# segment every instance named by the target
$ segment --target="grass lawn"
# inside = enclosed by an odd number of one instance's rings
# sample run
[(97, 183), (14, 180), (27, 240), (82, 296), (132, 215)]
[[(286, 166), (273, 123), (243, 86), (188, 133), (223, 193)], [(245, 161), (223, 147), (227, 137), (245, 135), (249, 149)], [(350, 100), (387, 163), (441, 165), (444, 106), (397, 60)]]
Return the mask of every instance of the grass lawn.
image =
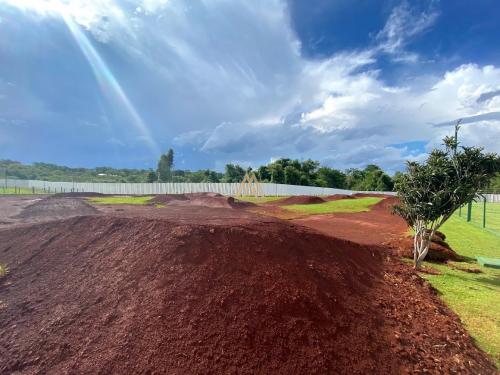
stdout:
[(384, 198), (372, 197), (363, 197), (365, 198), (349, 199), (339, 200), (316, 204), (300, 204), (284, 206), (282, 207), (292, 211), (309, 214), (325, 214), (330, 213), (353, 212), (369, 211), (371, 206), (381, 201)]
[[(19, 188), (13, 189), (15, 188), (10, 188), (0, 187), (0, 195), (5, 194), (27, 194), (33, 194), (33, 189), (29, 188)], [(35, 194), (47, 194), (42, 191), (44, 190), (37, 189), (35, 189)]]
[(251, 196), (244, 196), (238, 197), (240, 196), (235, 196), (236, 199), (243, 201), (251, 202), (256, 204), (269, 202), (286, 198), (289, 196), (263, 196), (259, 197)]
[(8, 273), (8, 269), (6, 265), (1, 263), (0, 264), (0, 277), (2, 277), (6, 275)]
[(88, 198), (89, 201), (96, 204), (121, 205), (119, 204), (136, 205), (145, 205), (149, 203), (149, 200), (153, 198), (153, 196), (107, 196), (105, 197), (96, 197)]
[[(486, 203), (486, 228), (495, 232), (500, 235), (500, 203)], [(483, 223), (483, 218), (484, 206), (483, 202), (473, 202), (471, 212), (471, 222), (478, 226), (482, 227)], [(461, 207), (461, 219), (466, 221), (467, 213), (467, 206)], [(456, 215), (458, 216), (458, 212)]]
[[(422, 274), (439, 292), (442, 298), (459, 316), (471, 335), (475, 338), (479, 346), (493, 357), (498, 367), (500, 367), (500, 270), (480, 266), (474, 258), (479, 255), (500, 258), (500, 237), (464, 221), (458, 217), (452, 217), (442, 228), (447, 237), (447, 241), (456, 252), (468, 258), (466, 262), (451, 262), (447, 265), (433, 264), (427, 263), (432, 267), (440, 271), (443, 275), (434, 275)], [(478, 274), (455, 269), (454, 266), (465, 268), (478, 268), (483, 272)]]

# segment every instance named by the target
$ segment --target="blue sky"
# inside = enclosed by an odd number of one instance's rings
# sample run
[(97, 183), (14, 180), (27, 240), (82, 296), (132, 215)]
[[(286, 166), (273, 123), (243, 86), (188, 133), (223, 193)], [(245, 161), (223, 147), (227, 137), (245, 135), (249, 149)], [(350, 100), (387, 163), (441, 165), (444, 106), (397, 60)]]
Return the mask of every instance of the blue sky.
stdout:
[(484, 146), (488, 151), (500, 152), (500, 26), (500, 2), (493, 0), (424, 0), (420, 1), (320, 0), (309, 1), (247, 0), (0, 0), (0, 157), (28, 162), (41, 161), (76, 166), (154, 167), (160, 151), (173, 147), (176, 152), (176, 168), (213, 168), (221, 170), (227, 161), (256, 166), (280, 157), (311, 158), (341, 169), (376, 163), (390, 171), (400, 170), (407, 158), (419, 160), (451, 130), (449, 124), (458, 118), (466, 118), (460, 135), (463, 143)]

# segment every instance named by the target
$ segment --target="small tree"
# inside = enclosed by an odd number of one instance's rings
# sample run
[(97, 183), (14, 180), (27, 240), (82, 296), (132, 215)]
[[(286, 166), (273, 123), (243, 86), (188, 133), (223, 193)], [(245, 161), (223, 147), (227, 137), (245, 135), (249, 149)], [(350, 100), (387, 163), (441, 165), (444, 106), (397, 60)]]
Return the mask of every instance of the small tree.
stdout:
[(245, 173), (245, 171), (242, 167), (237, 164), (233, 164), (229, 163), (231, 164), (226, 164), (225, 168), (224, 181), (227, 182), (241, 182), (244, 177)]
[(157, 174), (151, 169), (150, 169), (147, 175), (147, 181), (148, 183), (152, 183), (156, 181), (157, 181)]
[(167, 171), (167, 181), (172, 181), (172, 174), (174, 163), (174, 153), (173, 149), (170, 148), (167, 153), (166, 155)]
[(157, 171), (158, 181), (163, 182), (172, 181), (172, 169), (174, 161), (174, 153), (172, 149), (169, 149), (167, 153), (161, 155), (158, 164)]
[(167, 159), (165, 154), (161, 154), (159, 162), (158, 160), (157, 174), (159, 183), (160, 182), (165, 182), (168, 180), (169, 172)]
[(414, 266), (418, 269), (428, 252), (431, 241), (435, 233), (450, 217), (459, 207), (473, 200), (479, 191), (487, 186), (491, 179), (499, 169), (499, 157), (495, 154), (483, 153), (482, 148), (470, 147), (460, 147), (459, 151), (456, 139), (447, 137), (444, 140), (445, 150), (433, 150), (425, 163), (407, 162), (407, 172), (398, 176), (395, 186), (401, 204), (394, 206), (394, 211), (405, 219), (414, 231)]

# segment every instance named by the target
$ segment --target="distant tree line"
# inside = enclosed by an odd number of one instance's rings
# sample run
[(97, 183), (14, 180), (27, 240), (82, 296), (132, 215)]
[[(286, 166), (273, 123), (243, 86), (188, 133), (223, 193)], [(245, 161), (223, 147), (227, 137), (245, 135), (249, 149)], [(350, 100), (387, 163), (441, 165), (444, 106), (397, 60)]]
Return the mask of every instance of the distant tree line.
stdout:
[(149, 170), (147, 182), (241, 182), (246, 172), (254, 172), (261, 182), (266, 182), (295, 185), (341, 188), (356, 190), (368, 190), (389, 191), (393, 189), (393, 179), (379, 167), (372, 164), (363, 169), (349, 169), (345, 172), (325, 166), (321, 166), (319, 162), (309, 159), (304, 161), (282, 158), (265, 165), (258, 167), (255, 171), (251, 168), (245, 169), (237, 164), (226, 164), (224, 173), (207, 170), (202, 170), (195, 172), (180, 170), (174, 170), (174, 151), (170, 148), (167, 153), (160, 156), (156, 171)]
[(241, 182), (246, 172), (255, 172), (259, 181), (285, 184), (341, 188), (356, 190), (378, 190), (382, 191), (393, 190), (393, 180), (382, 169), (375, 165), (369, 165), (363, 169), (350, 169), (343, 171), (320, 165), (319, 161), (307, 160), (302, 161), (285, 158), (279, 159), (255, 169), (243, 167), (237, 164), (227, 164), (223, 173), (207, 169), (195, 171), (174, 169), (174, 152), (171, 148), (164, 154), (160, 156), (156, 170), (150, 169), (120, 169), (109, 167), (83, 168), (72, 168), (46, 163), (25, 164), (10, 160), (0, 160), (0, 179), (6, 175), (11, 178), (56, 181), (94, 182), (220, 182)]
[[(0, 184), (5, 175), (11, 178), (54, 181), (98, 182), (240, 182), (247, 171), (254, 171), (258, 179), (263, 182), (350, 189), (351, 190), (369, 190), (388, 191), (394, 188), (394, 178), (385, 173), (380, 167), (372, 164), (368, 165), (363, 169), (348, 169), (343, 171), (325, 166), (321, 166), (319, 162), (308, 159), (303, 161), (285, 158), (279, 159), (255, 169), (243, 167), (237, 164), (227, 164), (223, 173), (207, 169), (195, 171), (174, 169), (174, 151), (170, 149), (167, 153), (160, 157), (156, 170), (150, 169), (120, 169), (109, 167), (83, 168), (72, 168), (46, 163), (25, 164), (10, 160), (0, 160)], [(496, 175), (488, 190), (500, 192), (500, 175)]]

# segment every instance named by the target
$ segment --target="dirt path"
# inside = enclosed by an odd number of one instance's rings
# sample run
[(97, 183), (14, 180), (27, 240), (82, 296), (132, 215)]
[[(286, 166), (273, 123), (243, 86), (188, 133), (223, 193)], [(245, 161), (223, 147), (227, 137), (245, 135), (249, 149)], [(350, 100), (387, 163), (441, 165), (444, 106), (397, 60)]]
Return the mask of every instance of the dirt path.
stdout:
[(407, 225), (401, 218), (390, 213), (390, 206), (396, 201), (392, 198), (387, 198), (373, 206), (372, 210), (366, 212), (354, 213), (342, 213), (319, 215), (314, 215), (302, 218), (292, 220), (294, 223), (319, 230), (321, 232), (334, 237), (346, 239), (363, 244), (367, 244), (380, 245), (395, 237), (399, 237), (407, 231)]
[(99, 211), (87, 203), (85, 198), (69, 196), (66, 194), (56, 195), (40, 195), (0, 196), (0, 228), (9, 228), (17, 226), (22, 226), (84, 215), (98, 215)]
[(35, 196), (31, 195), (27, 196), (21, 195), (0, 195), (0, 228), (9, 226), (19, 221), (15, 216), (19, 215), (24, 208), (46, 197), (47, 196)]

